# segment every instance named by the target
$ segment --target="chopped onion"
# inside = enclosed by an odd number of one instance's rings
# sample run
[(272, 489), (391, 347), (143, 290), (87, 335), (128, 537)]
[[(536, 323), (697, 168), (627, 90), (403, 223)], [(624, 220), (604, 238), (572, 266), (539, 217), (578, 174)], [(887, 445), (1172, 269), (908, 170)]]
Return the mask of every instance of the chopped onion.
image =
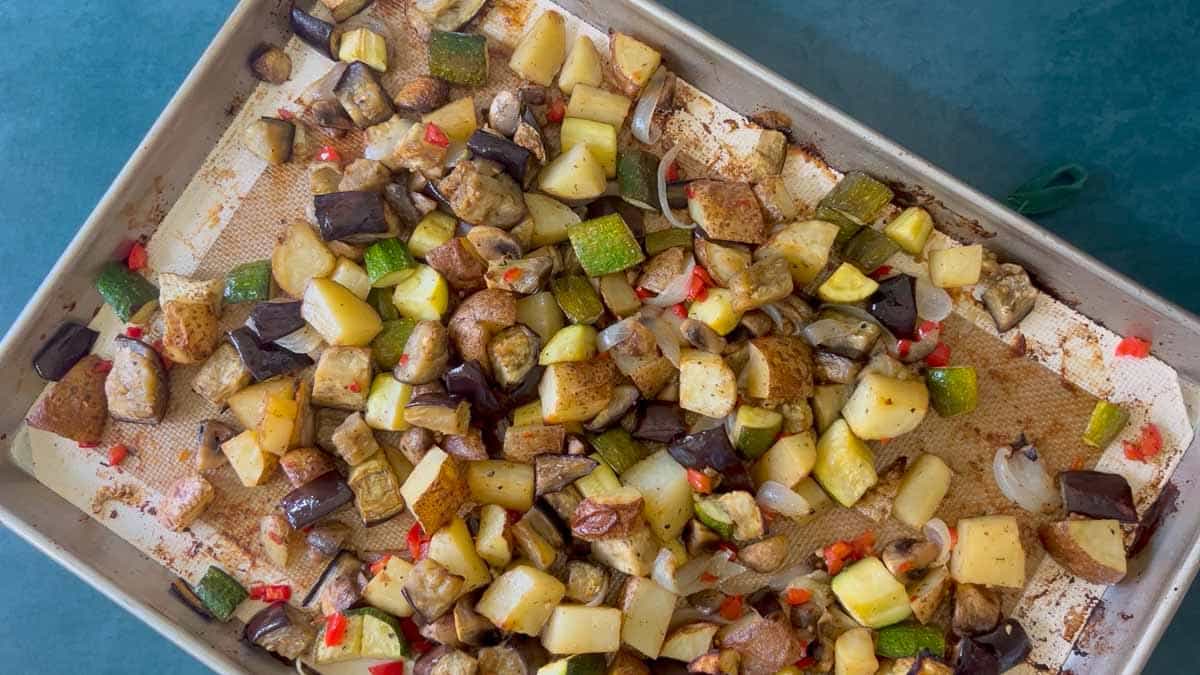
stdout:
[(303, 327), (275, 340), (273, 344), (298, 354), (308, 354), (317, 350), (322, 344), (322, 336), (310, 325), (306, 323)]
[(775, 327), (776, 332), (782, 334), (786, 334), (785, 321), (778, 307), (773, 303), (769, 303), (759, 308), (771, 318)]
[(666, 68), (660, 65), (651, 77), (636, 106), (631, 122), (631, 131), (634, 137), (643, 143), (650, 145), (656, 144), (661, 136), (661, 129), (654, 127), (654, 114), (659, 107), (668, 91), (667, 83), (669, 74)]
[(632, 335), (633, 330), (632, 325), (633, 318), (627, 318), (606, 328), (597, 335), (596, 342), (597, 348), (599, 352), (606, 352)]
[(997, 485), (1004, 495), (1024, 509), (1032, 513), (1044, 513), (1054, 510), (1059, 500), (1051, 480), (1039, 458), (1036, 450), (1031, 444), (1019, 449), (1009, 446), (998, 447), (993, 460), (994, 475)]
[(657, 584), (667, 590), (678, 595), (681, 594), (677, 581), (677, 574), (679, 569), (675, 555), (668, 548), (661, 548), (652, 566), (651, 578)]
[(813, 509), (803, 497), (781, 483), (768, 480), (761, 485), (756, 495), (756, 500), (759, 506), (772, 512), (794, 519), (798, 519), (812, 513)]
[(464, 160), (471, 156), (465, 141), (451, 141), (447, 149), (447, 153), (443, 162), (443, 167), (447, 169), (451, 169)]
[(680, 340), (678, 336), (678, 331), (659, 317), (642, 320), (655, 336), (656, 342), (665, 357), (678, 369), (681, 357)]
[[(697, 592), (714, 588), (722, 582), (746, 572), (745, 567), (731, 561), (732, 551), (720, 550), (710, 555), (696, 557), (676, 569), (674, 575), (674, 585), (678, 595), (686, 596)], [(658, 562), (664, 558), (661, 550), (652, 570), (652, 578), (662, 585), (654, 575), (661, 569), (665, 570), (669, 563), (664, 560), (661, 566)]]
[(659, 163), (657, 170), (657, 187), (659, 196), (660, 208), (664, 216), (672, 226), (685, 229), (695, 229), (695, 224), (686, 224), (675, 217), (670, 206), (668, 196), (666, 174), (680, 151), (682, 145), (676, 144), (664, 154)]
[(384, 134), (376, 133), (367, 135), (371, 140), (364, 148), (364, 158), (374, 160), (380, 160), (391, 155), (415, 123), (409, 120), (398, 119), (385, 125), (377, 125), (376, 129), (383, 126), (388, 132)]
[(939, 554), (932, 564), (933, 567), (943, 566), (947, 564), (950, 558), (952, 538), (948, 527), (944, 521), (935, 517), (926, 522), (923, 529), (924, 534), (927, 540), (937, 544), (939, 547)]
[(918, 277), (915, 284), (915, 302), (918, 316), (923, 319), (934, 321), (943, 321), (951, 314), (953, 307), (953, 302), (947, 291), (934, 285), (923, 277)]
[(693, 256), (689, 255), (687, 264), (681, 273), (670, 281), (661, 293), (653, 297), (644, 299), (645, 304), (658, 307), (667, 307), (680, 303), (687, 299), (695, 266), (695, 260)]
[(792, 587), (799, 587), (797, 580), (812, 571), (811, 565), (803, 563), (798, 563), (776, 572), (765, 580), (765, 585), (776, 591), (782, 591), (787, 588)]

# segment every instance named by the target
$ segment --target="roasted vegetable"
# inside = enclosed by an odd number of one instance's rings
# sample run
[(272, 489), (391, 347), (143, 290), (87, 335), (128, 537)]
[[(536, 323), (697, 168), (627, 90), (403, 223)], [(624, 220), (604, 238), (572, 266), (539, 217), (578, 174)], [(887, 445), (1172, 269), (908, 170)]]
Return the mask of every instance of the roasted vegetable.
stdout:
[(1010, 516), (995, 515), (959, 519), (956, 526), (957, 542), (953, 548), (950, 563), (950, 572), (956, 582), (1015, 588), (1023, 588), (1025, 580), (1025, 556), (1016, 519)]
[(30, 427), (50, 432), (79, 443), (98, 444), (108, 418), (105, 388), (107, 364), (94, 355), (88, 355), (76, 362), (59, 381), (50, 385), (45, 392), (33, 405), (26, 417), (26, 421)]
[(288, 121), (270, 117), (262, 117), (248, 125), (242, 132), (242, 143), (251, 153), (270, 164), (275, 165), (282, 165), (291, 159), (293, 144), (293, 140), (296, 129), (295, 125)]
[(147, 343), (119, 334), (114, 340), (115, 347), (111, 370), (104, 385), (109, 413), (115, 420), (143, 424), (159, 424), (166, 414), (170, 392), (166, 368), (159, 354)]
[(817, 445), (817, 459), (812, 472), (814, 477), (825, 491), (843, 506), (850, 507), (879, 480), (874, 467), (874, 458), (869, 448), (854, 433), (845, 420), (836, 420), (821, 436)]
[(661, 63), (661, 54), (649, 46), (626, 33), (615, 32), (610, 35), (609, 47), (610, 73), (621, 91), (631, 97), (636, 97)]
[(527, 185), (527, 181), (532, 177), (532, 168), (535, 160), (531, 151), (499, 135), (481, 130), (476, 130), (467, 141), (467, 147), (474, 156), (492, 161), (504, 167), (505, 172), (521, 185)]
[(1083, 443), (1096, 448), (1105, 448), (1118, 436), (1125, 427), (1129, 418), (1129, 413), (1121, 407), (1107, 401), (1098, 401), (1092, 412), (1083, 435)]
[(61, 324), (54, 334), (39, 349), (33, 358), (33, 366), (38, 375), (44, 379), (58, 382), (81, 359), (89, 353), (99, 333), (77, 323), (68, 321)]
[(337, 60), (333, 48), (333, 38), (334, 26), (309, 14), (298, 8), (293, 4), (290, 10), (289, 18), (292, 30), (300, 39), (330, 59)]
[(146, 323), (158, 305), (159, 290), (144, 277), (118, 262), (110, 262), (102, 268), (95, 281), (95, 287), (120, 321), (138, 324)]
[(1065, 511), (1071, 514), (1076, 514), (1098, 519), (1112, 519), (1131, 524), (1139, 521), (1133, 499), (1132, 490), (1127, 480), (1121, 475), (1096, 471), (1072, 470), (1058, 473), (1058, 481), (1062, 492)]
[(488, 225), (503, 228), (516, 224), (523, 218), (526, 212), (519, 185), (495, 163), (483, 160), (472, 160), (458, 163), (450, 174), (438, 183), (438, 189), (446, 198), (455, 215), (460, 219), (475, 225)]
[[(364, 27), (360, 27), (341, 33), (338, 49), (338, 60), (348, 63), (362, 62), (377, 71), (386, 72), (388, 67), (388, 55), (387, 44), (382, 36)], [(363, 4), (360, 0), (343, 1), (342, 6), (354, 3)]]
[(755, 244), (761, 244), (767, 241), (767, 229), (752, 189), (745, 183), (722, 182), (707, 180), (700, 180), (689, 183), (688, 209), (692, 219), (701, 227), (708, 236), (714, 239)]
[(180, 531), (186, 528), (201, 515), (215, 497), (215, 491), (212, 485), (203, 477), (195, 474), (183, 476), (170, 484), (159, 506), (158, 513), (159, 520), (171, 530)]
[(331, 457), (327, 454), (315, 448), (298, 448), (289, 451), (280, 457), (279, 463), (290, 484), (294, 487), (300, 487), (334, 470), (335, 466)]
[(196, 454), (196, 470), (203, 472), (218, 468), (224, 464), (227, 460), (220, 450), (220, 445), (237, 435), (237, 431), (222, 421), (210, 419), (201, 422), (198, 428)]
[(574, 250), (582, 266), (589, 276), (596, 277), (622, 271), (643, 261), (645, 257), (637, 243), (629, 227), (619, 214), (612, 214), (604, 217), (581, 222), (569, 227), (568, 232)]
[(928, 368), (926, 372), (926, 382), (928, 387), (930, 405), (942, 418), (968, 413), (974, 410), (977, 404), (978, 395), (975, 368), (968, 366)]
[(348, 66), (334, 88), (334, 94), (354, 123), (362, 129), (384, 122), (393, 115), (394, 109), (390, 98), (379, 82), (371, 68), (360, 61), (355, 61)]
[(238, 605), (248, 597), (247, 591), (237, 580), (215, 566), (210, 566), (194, 588), (195, 595), (202, 601), (205, 607), (213, 617), (221, 621), (228, 621), (233, 615)]
[(289, 524), (295, 529), (302, 529), (311, 525), (345, 505), (353, 501), (354, 495), (346, 481), (335, 471), (330, 471), (291, 491), (281, 499), (280, 505)]
[(280, 375), (292, 373), (312, 365), (312, 359), (305, 354), (297, 354), (271, 344), (260, 344), (248, 327), (244, 326), (230, 332), (228, 336), (243, 365), (255, 380), (262, 381)]
[(913, 430), (920, 424), (928, 410), (930, 394), (924, 383), (919, 380), (902, 380), (875, 373), (867, 373), (861, 380), (842, 410), (842, 416), (858, 437), (870, 440), (885, 438), (893, 438)]
[(566, 53), (566, 34), (565, 21), (562, 15), (554, 11), (545, 11), (536, 20), (518, 43), (509, 62), (509, 67), (523, 79), (544, 86), (549, 86), (563, 63)]
[(453, 517), (468, 497), (469, 492), (463, 470), (458, 460), (450, 456), (439, 448), (434, 447), (427, 452), (401, 487), (401, 492), (410, 511), (421, 524), (426, 532), (434, 532)]
[(917, 320), (917, 313), (915, 297), (915, 279), (905, 274), (900, 274), (880, 282), (878, 289), (870, 301), (868, 309), (873, 316), (897, 338), (914, 339)]
[(949, 288), (973, 285), (979, 281), (981, 275), (983, 251), (981, 245), (971, 245), (931, 251), (929, 255), (929, 268), (930, 280), (936, 287)]
[(552, 576), (526, 565), (519, 565), (512, 568), (493, 581), (484, 592), (475, 610), (502, 630), (527, 635), (538, 635), (552, 613), (554, 608), (565, 595), (566, 587)]
[(985, 307), (995, 322), (999, 332), (1006, 332), (1015, 326), (1031, 312), (1035, 304), (1038, 292), (1033, 286), (1026, 271), (1018, 265), (1009, 263), (999, 264), (989, 258), (984, 260), (981, 269), (981, 283), (985, 288), (982, 298)]
[(1115, 520), (1072, 519), (1043, 525), (1038, 529), (1039, 536), (1048, 553), (1060, 564), (1076, 576), (1095, 583), (1110, 584), (1119, 582), (1126, 575), (1126, 558), (1123, 537), (1119, 522)]
[(921, 528), (935, 513), (942, 500), (948, 492), (951, 484), (952, 472), (943, 460), (933, 454), (922, 454), (908, 469), (899, 486), (893, 502), (892, 514), (897, 520), (914, 528)]
[(229, 461), (241, 483), (248, 488), (267, 483), (278, 463), (278, 456), (272, 452), (267, 451), (260, 443), (255, 429), (249, 429), (222, 444), (220, 448)]
[(952, 628), (955, 634), (964, 637), (987, 632), (995, 628), (1001, 619), (1002, 611), (999, 596), (985, 587), (977, 585), (960, 583), (955, 586), (953, 618)]
[(373, 191), (346, 191), (318, 195), (314, 196), (314, 209), (321, 236), (326, 241), (344, 241), (350, 243), (368, 243), (394, 236), (398, 228), (398, 222), (380, 193)]
[(578, 144), (554, 159), (539, 172), (538, 185), (543, 192), (560, 199), (580, 201), (593, 199), (603, 194), (607, 186), (606, 172), (603, 166), (593, 155), (585, 144)]
[(355, 496), (355, 503), (364, 524), (370, 526), (384, 522), (403, 511), (404, 502), (400, 492), (400, 483), (388, 462), (380, 452), (371, 458), (352, 467), (349, 474), (347, 481)]
[(293, 297), (301, 297), (304, 293), (309, 281), (313, 279), (328, 276), (336, 265), (336, 259), (310, 225), (302, 221), (295, 221), (286, 227), (283, 235), (277, 243), (272, 254), (271, 263), (272, 273), (281, 290)]

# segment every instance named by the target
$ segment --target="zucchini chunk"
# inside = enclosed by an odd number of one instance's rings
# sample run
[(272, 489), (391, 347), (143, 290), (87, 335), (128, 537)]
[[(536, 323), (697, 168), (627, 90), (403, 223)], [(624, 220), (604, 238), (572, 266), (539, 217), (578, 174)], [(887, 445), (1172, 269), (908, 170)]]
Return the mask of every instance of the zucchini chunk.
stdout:
[(147, 323), (154, 310), (158, 308), (159, 290), (143, 276), (129, 269), (124, 264), (114, 261), (105, 265), (95, 280), (96, 289), (118, 318), (123, 322), (142, 324)]
[(215, 566), (210, 566), (194, 587), (195, 594), (202, 602), (215, 619), (225, 622), (231, 618), (237, 608), (249, 595), (245, 588), (234, 578)]
[(878, 558), (868, 557), (849, 566), (832, 579), (831, 588), (838, 600), (851, 616), (862, 625), (872, 628), (880, 628), (897, 623), (909, 617), (912, 613), (907, 593), (903, 585), (895, 579)]
[(813, 476), (823, 489), (841, 505), (850, 508), (878, 481), (874, 465), (874, 458), (869, 447), (855, 435), (845, 420), (836, 420), (821, 436), (817, 445), (817, 458), (812, 472)]

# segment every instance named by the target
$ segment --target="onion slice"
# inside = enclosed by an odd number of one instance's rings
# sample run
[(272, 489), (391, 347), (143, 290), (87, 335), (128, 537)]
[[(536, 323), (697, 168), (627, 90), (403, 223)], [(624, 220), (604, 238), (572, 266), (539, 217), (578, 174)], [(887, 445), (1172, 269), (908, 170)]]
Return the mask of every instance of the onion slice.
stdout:
[(682, 302), (687, 299), (695, 266), (695, 260), (693, 256), (689, 255), (687, 264), (681, 273), (677, 276), (656, 296), (644, 300), (645, 304), (657, 307), (668, 307)]
[(998, 447), (993, 460), (994, 476), (998, 487), (1006, 497), (1030, 513), (1044, 513), (1052, 511), (1058, 503), (1058, 496), (1051, 480), (1039, 458), (1036, 449), (1030, 444), (1019, 449), (1009, 446)]
[(630, 337), (633, 331), (632, 324), (633, 318), (627, 318), (606, 328), (597, 335), (596, 341), (596, 345), (599, 352), (606, 352), (629, 337)]
[(946, 565), (950, 558), (952, 538), (948, 527), (944, 521), (935, 517), (926, 522), (923, 529), (926, 539), (938, 545), (939, 549), (938, 557), (933, 561), (932, 566), (936, 567)]
[(273, 344), (298, 354), (309, 354), (319, 349), (323, 341), (321, 335), (310, 325), (306, 323), (303, 327), (275, 340)]
[(631, 131), (634, 137), (643, 143), (650, 145), (656, 144), (661, 136), (661, 130), (654, 125), (654, 114), (668, 93), (668, 79), (669, 73), (665, 67), (660, 65), (650, 79), (636, 106), (631, 122)]
[(934, 285), (923, 277), (917, 277), (915, 284), (915, 302), (918, 316), (922, 319), (939, 322), (944, 320), (951, 314), (953, 307), (953, 302), (947, 291)]
[(675, 227), (686, 229), (695, 229), (695, 224), (686, 224), (676, 218), (671, 209), (668, 198), (666, 174), (680, 152), (681, 145), (676, 144), (664, 154), (659, 163), (657, 170), (657, 186), (661, 211), (666, 219)]
[(647, 318), (642, 321), (655, 336), (656, 342), (663, 354), (677, 369), (680, 365), (681, 355), (680, 340), (678, 330), (669, 325), (660, 317)]
[(760, 507), (775, 513), (794, 519), (798, 519), (812, 513), (813, 509), (803, 497), (781, 483), (767, 480), (759, 488), (756, 495), (756, 500)]

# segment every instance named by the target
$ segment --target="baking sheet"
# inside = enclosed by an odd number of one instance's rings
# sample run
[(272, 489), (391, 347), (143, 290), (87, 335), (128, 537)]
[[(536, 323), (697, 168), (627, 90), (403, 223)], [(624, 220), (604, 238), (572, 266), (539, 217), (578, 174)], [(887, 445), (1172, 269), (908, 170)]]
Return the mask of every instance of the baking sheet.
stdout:
[[(965, 295), (958, 298), (958, 319), (950, 323), (956, 363), (971, 363), (981, 370), (981, 406), (975, 414), (949, 422), (931, 415), (918, 431), (877, 450), (881, 466), (892, 456), (923, 450), (943, 456), (957, 472), (953, 496), (938, 514), (952, 524), (958, 515), (1019, 511), (996, 495), (990, 476), (991, 452), (1024, 428), (1054, 469), (1068, 467), (1082, 452), (1085, 462), (1125, 474), (1134, 486), (1140, 508), (1151, 501), (1192, 436), (1177, 375), (1156, 359), (1112, 361), (1116, 337), (1043, 294), (1033, 315), (1020, 325), (1027, 355), (1014, 355), (1017, 330), (997, 339), (988, 317)], [(153, 519), (158, 490), (191, 467), (181, 455), (192, 447), (195, 422), (217, 412), (189, 391), (194, 368), (177, 367), (173, 374), (173, 398), (167, 422), (154, 430), (113, 422), (103, 445), (126, 441), (136, 452), (120, 469), (102, 466), (101, 457), (39, 431), (22, 430), (14, 448), (23, 466), (49, 487), (182, 576), (194, 580), (214, 561), (248, 583), (289, 581), (302, 587), (316, 574), (311, 566), (280, 571), (256, 561), (252, 543), (255, 517), (273, 506), (286, 489), (282, 480), (263, 488), (243, 489), (226, 469), (216, 476), (219, 501), (188, 533), (163, 532)], [(295, 39), (286, 46), (295, 66), (293, 80), (280, 88), (262, 84), (247, 101), (204, 166), (169, 212), (149, 245), (152, 269), (217, 276), (236, 263), (265, 257), (280, 226), (307, 213), (309, 200), (301, 166), (267, 167), (240, 148), (238, 137), (247, 122), (284, 106), (331, 65)], [(752, 177), (755, 130), (731, 110), (682, 83), (665, 133), (669, 142), (684, 142), (692, 161), (684, 162), (685, 173), (738, 179)], [(1033, 662), (1057, 669), (1103, 588), (1065, 578), (1054, 563), (1030, 554), (1031, 583), (1016, 611), (1036, 641)], [(1141, 465), (1122, 459), (1119, 440), (1100, 457), (1077, 440), (1095, 396), (1125, 403), (1136, 409), (1125, 436), (1133, 435), (1144, 420), (1154, 421), (1164, 431), (1165, 451), (1153, 464)], [(387, 23), (394, 54), (403, 54), (402, 65), (384, 80), (391, 88), (424, 68), (424, 48), (415, 49), (399, 1), (380, 2), (362, 22)], [(789, 189), (811, 207), (840, 177), (812, 151), (794, 147), (788, 160)], [(526, 23), (540, 12), (539, 3), (495, 2), (480, 28), (500, 45), (512, 45)], [(797, 556), (832, 538), (856, 533), (867, 524), (854, 512), (838, 511), (797, 531)], [(372, 549), (400, 545), (408, 519), (356, 534), (356, 542)], [(103, 353), (121, 326), (105, 308), (92, 324), (105, 332), (97, 347)], [(1040, 554), (1029, 519), (1022, 518), (1028, 553)], [(493, 52), (493, 77), (506, 70), (504, 53)], [(912, 272), (914, 263), (899, 256), (889, 264)], [(584, 28), (599, 45), (605, 41), (601, 32)], [(257, 608), (249, 602), (242, 610), (247, 615)], [(934, 247), (953, 243), (941, 237)], [(341, 147), (352, 151), (353, 137)]]

